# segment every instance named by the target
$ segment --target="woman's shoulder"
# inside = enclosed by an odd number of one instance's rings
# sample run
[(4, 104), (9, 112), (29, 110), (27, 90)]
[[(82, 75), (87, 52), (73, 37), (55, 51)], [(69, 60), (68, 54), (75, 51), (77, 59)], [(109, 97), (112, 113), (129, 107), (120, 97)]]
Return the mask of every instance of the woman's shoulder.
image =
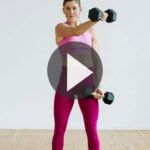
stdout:
[(65, 22), (61, 22), (57, 24), (56, 23), (55, 29), (60, 28), (58, 27), (70, 26)]
[(56, 36), (57, 34), (58, 36), (61, 30), (62, 33), (62, 30), (63, 32), (65, 27), (69, 27), (69, 25), (67, 23), (63, 22), (56, 24), (55, 29)]
[(58, 46), (59, 42), (63, 39), (63, 37), (59, 35), (59, 32), (60, 28), (61, 28), (66, 24), (62, 23), (58, 23), (57, 25), (56, 23), (55, 30), (56, 43)]

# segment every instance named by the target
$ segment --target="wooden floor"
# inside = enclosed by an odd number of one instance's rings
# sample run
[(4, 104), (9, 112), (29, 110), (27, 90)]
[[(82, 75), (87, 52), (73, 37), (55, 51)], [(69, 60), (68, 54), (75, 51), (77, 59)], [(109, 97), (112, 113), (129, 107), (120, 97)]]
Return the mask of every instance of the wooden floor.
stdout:
[[(51, 141), (53, 133), (53, 131), (47, 130), (2, 130), (1, 128), (0, 133), (0, 150), (51, 150)], [(110, 130), (112, 131), (101, 130), (103, 131), (99, 131), (99, 136), (101, 143), (101, 150), (150, 150), (150, 131), (135, 131), (128, 130), (122, 131), (115, 130), (115, 131)], [(65, 141), (64, 150), (88, 150), (87, 146), (86, 135), (84, 131), (80, 130), (67, 130), (65, 134)]]

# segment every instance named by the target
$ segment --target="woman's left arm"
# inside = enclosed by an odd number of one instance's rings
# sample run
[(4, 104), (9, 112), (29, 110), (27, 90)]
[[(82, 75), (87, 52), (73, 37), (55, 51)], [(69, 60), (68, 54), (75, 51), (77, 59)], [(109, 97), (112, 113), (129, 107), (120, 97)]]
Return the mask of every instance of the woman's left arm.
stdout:
[[(97, 55), (99, 51), (98, 50), (100, 49), (99, 44), (97, 40), (96, 33), (93, 28), (91, 28), (92, 42), (92, 46), (93, 50), (97, 52)], [(97, 90), (96, 88), (94, 92), (97, 93), (94, 97), (96, 99), (102, 98), (101, 97), (102, 94), (103, 96), (103, 92), (99, 89), (97, 87)], [(97, 64), (96, 57), (95, 59), (94, 55), (92, 55), (93, 57), (93, 64), (95, 69), (97, 70), (98, 65)], [(95, 83), (98, 79), (97, 80), (98, 76), (97, 78), (98, 75), (95, 71), (96, 76), (95, 74)]]
[(92, 47), (96, 52), (98, 49), (98, 45), (99, 45), (97, 40), (96, 33), (94, 29), (95, 28), (91, 28), (91, 32), (90, 30), (92, 37)]

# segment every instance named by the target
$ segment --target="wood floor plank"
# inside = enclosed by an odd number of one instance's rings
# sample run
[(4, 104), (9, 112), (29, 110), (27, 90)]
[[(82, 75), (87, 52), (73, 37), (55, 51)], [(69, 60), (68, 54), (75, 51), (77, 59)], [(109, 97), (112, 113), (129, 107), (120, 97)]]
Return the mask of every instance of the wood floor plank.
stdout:
[[(53, 130), (34, 130), (36, 129), (30, 130), (32, 129), (28, 130), (27, 129), (23, 130), (24, 129), (20, 130), (15, 129), (15, 130), (0, 129), (0, 150), (51, 150), (51, 142), (53, 134)], [(107, 130), (101, 130), (99, 131), (99, 135), (101, 146), (101, 150), (150, 150), (150, 131), (148, 130)], [(65, 134), (64, 145), (64, 150), (88, 150), (87, 145), (87, 139), (86, 134), (84, 130), (67, 130)]]

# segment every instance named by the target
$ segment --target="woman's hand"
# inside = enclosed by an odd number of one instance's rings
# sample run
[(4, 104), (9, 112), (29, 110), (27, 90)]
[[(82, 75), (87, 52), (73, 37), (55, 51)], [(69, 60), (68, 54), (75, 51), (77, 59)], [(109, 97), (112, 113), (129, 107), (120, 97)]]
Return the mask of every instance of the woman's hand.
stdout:
[(106, 21), (108, 16), (109, 15), (105, 12), (101, 12), (103, 13), (101, 20), (102, 21)]
[(102, 98), (103, 97), (103, 93), (100, 89), (96, 89), (93, 93), (94, 93), (93, 96), (96, 100), (97, 98), (97, 100)]

